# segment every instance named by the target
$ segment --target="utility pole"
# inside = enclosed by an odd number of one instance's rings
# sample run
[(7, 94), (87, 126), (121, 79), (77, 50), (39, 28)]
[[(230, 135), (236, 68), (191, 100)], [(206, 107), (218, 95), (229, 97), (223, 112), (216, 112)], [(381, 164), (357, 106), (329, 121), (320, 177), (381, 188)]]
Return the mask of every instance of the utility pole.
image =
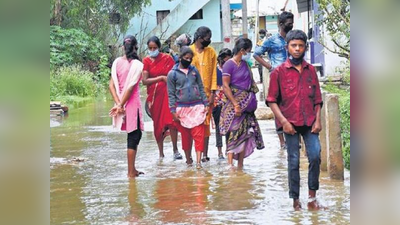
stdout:
[(255, 46), (255, 44), (256, 44), (258, 40), (259, 24), (259, 0), (256, 0), (256, 19), (255, 24), (254, 37), (253, 46)]
[(248, 29), (247, 12), (247, 0), (242, 0), (242, 24), (243, 32), (242, 30), (243, 36), (242, 34), (243, 38), (248, 38)]
[(222, 18), (223, 38), (223, 47), (226, 48), (232, 49), (233, 47), (232, 32), (231, 24), (230, 11), (230, 0), (221, 0), (222, 14)]

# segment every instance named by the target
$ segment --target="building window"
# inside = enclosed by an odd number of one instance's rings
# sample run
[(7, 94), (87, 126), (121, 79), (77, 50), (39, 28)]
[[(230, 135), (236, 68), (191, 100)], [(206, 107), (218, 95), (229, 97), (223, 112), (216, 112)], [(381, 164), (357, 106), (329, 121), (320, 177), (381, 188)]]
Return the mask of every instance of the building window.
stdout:
[(161, 11), (156, 11), (157, 19), (157, 24), (160, 24), (163, 19), (170, 13), (170, 10), (159, 10)]
[(192, 20), (203, 19), (203, 12), (201, 8), (200, 10), (195, 13), (189, 20)]

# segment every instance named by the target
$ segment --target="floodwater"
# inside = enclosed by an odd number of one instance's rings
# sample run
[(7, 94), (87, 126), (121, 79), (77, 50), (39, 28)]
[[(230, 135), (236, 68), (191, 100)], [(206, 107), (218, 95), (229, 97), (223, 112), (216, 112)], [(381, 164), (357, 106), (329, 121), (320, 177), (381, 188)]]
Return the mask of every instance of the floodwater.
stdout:
[[(274, 121), (260, 121), (266, 148), (262, 150), (256, 150), (250, 157), (245, 159), (245, 167), (243, 172), (227, 170), (227, 161), (217, 161), (217, 151), (215, 147), (215, 132), (211, 136), (209, 154), (211, 161), (203, 165), (203, 170), (198, 170), (193, 167), (187, 167), (184, 160), (172, 161), (172, 145), (169, 138), (165, 142), (165, 159), (159, 163), (157, 145), (153, 137), (151, 121), (146, 117), (146, 129), (138, 149), (137, 168), (146, 174), (133, 180), (127, 179), (126, 146), (126, 133), (117, 132), (112, 129), (108, 111), (112, 105), (111, 100), (99, 99), (79, 108), (72, 109), (67, 116), (50, 118), (51, 135), (50, 182), (50, 210), (51, 224), (350, 224), (350, 171), (345, 171), (345, 181), (331, 181), (326, 172), (322, 172), (320, 178), (320, 189), (318, 196), (321, 203), (329, 208), (324, 211), (293, 211), (292, 202), (288, 197), (287, 168), (286, 152), (279, 149), (279, 142), (274, 130)], [(307, 204), (307, 159), (303, 156), (301, 160), (301, 201), (304, 208)], [(180, 140), (177, 146), (182, 146)]]

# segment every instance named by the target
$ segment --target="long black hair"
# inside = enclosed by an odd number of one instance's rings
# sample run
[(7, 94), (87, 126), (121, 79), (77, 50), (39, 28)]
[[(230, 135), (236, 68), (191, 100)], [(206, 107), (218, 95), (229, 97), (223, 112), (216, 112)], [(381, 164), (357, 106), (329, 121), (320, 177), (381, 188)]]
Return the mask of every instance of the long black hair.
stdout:
[(232, 57), (232, 51), (228, 48), (225, 48), (221, 49), (218, 55), (217, 60), (219, 64), (223, 61), (223, 59), (227, 57), (227, 56)]
[(131, 35), (126, 35), (123, 40), (123, 44), (125, 52), (126, 58), (129, 60), (135, 59), (140, 60), (140, 59), (137, 53), (137, 49), (138, 49), (137, 45), (138, 43), (135, 37)]
[(197, 39), (202, 38), (203, 38), (209, 35), (211, 36), (212, 34), (211, 30), (209, 30), (211, 29), (205, 26), (202, 26), (198, 28), (194, 34), (194, 38), (193, 43), (196, 42)]
[(235, 43), (235, 45), (233, 49), (233, 54), (236, 55), (239, 53), (241, 49), (248, 50), (246, 49), (251, 49), (252, 47), (252, 43), (250, 39), (246, 38), (239, 38)]
[(147, 44), (148, 46), (150, 42), (154, 42), (158, 47), (160, 50), (161, 46), (161, 43), (158, 37), (157, 36), (153, 36), (149, 38), (147, 42)]

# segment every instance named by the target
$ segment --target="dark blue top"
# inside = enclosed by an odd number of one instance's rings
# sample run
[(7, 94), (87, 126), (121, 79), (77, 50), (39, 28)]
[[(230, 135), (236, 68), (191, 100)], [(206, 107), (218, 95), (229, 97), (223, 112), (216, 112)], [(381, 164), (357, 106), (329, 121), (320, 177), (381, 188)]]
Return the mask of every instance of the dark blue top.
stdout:
[(218, 67), (217, 65), (217, 86), (222, 86), (222, 72)]

